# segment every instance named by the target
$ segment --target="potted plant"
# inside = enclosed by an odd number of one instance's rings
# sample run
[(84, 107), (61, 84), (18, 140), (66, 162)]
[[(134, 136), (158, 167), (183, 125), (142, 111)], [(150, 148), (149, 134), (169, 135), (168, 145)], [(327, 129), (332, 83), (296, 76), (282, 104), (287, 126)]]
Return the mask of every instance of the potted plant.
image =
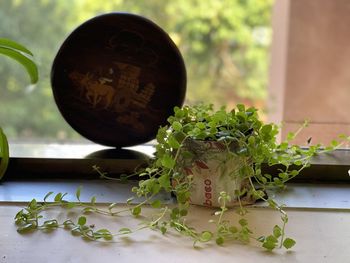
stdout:
[[(195, 244), (213, 241), (220, 245), (229, 240), (234, 240), (248, 243), (251, 239), (258, 240), (266, 250), (272, 250), (278, 247), (292, 248), (295, 242), (292, 238), (286, 237), (285, 226), (288, 221), (288, 217), (282, 206), (276, 203), (273, 198), (266, 195), (266, 190), (270, 188), (284, 189), (286, 182), (299, 174), (305, 167), (309, 166), (311, 157), (318, 153), (330, 151), (341, 145), (339, 141), (333, 141), (330, 147), (323, 148), (318, 145), (304, 149), (296, 145), (292, 145), (291, 141), (298, 133), (290, 133), (285, 141), (278, 143), (276, 139), (278, 132), (278, 126), (274, 124), (265, 124), (261, 121), (255, 108), (247, 108), (243, 105), (237, 105), (236, 109), (227, 111), (223, 108), (214, 110), (212, 105), (197, 105), (174, 109), (174, 115), (168, 118), (168, 125), (158, 129), (155, 157), (147, 167), (137, 172), (141, 179), (137, 187), (131, 189), (137, 197), (142, 197), (143, 201), (135, 204), (132, 197), (127, 200), (127, 209), (118, 210), (118, 205), (114, 202), (104, 209), (96, 205), (96, 198), (92, 197), (90, 203), (80, 202), (80, 187), (76, 192), (77, 201), (73, 202), (64, 199), (65, 193), (57, 193), (51, 202), (47, 201), (52, 192), (46, 195), (43, 202), (31, 201), (26, 208), (19, 211), (14, 218), (20, 233), (36, 230), (52, 230), (62, 227), (68, 229), (73, 233), (92, 240), (110, 240), (115, 236), (129, 234), (145, 228), (157, 229), (164, 234), (169, 231), (174, 230), (193, 239)], [(60, 224), (57, 219), (42, 220), (41, 211), (57, 206), (68, 208), (82, 208), (83, 213), (93, 212), (114, 217), (129, 211), (137, 218), (146, 204), (156, 209), (156, 213), (142, 218), (143, 225), (135, 230), (123, 227), (116, 233), (104, 229), (94, 230), (94, 224), (88, 224), (84, 214), (76, 220), (68, 219)], [(247, 212), (246, 205), (259, 199), (265, 201), (270, 207), (281, 213), (281, 224), (273, 226), (270, 234), (258, 237), (254, 236), (244, 216)], [(192, 203), (217, 208), (212, 217), (208, 221), (208, 228), (200, 231), (188, 224), (186, 219)], [(157, 197), (161, 191), (171, 192), (177, 200), (175, 205), (163, 204)], [(232, 208), (238, 212), (240, 218), (236, 224), (224, 216)], [(276, 166), (278, 173), (274, 176), (263, 172), (262, 165)], [(98, 167), (94, 166), (96, 170), (102, 178), (112, 179)], [(124, 181), (131, 175), (125, 175), (118, 179)], [(350, 138), (341, 137), (346, 141)]]
[[(7, 56), (15, 60), (24, 66), (30, 78), (32, 85), (38, 81), (38, 72), (37, 67), (33, 60), (33, 55), (27, 48), (20, 44), (16, 42), (9, 39), (0, 38), (0, 54)], [(8, 165), (9, 157), (9, 148), (7, 139), (0, 126), (0, 156), (1, 160), (0, 165), (0, 181), (4, 175)]]
[[(282, 206), (278, 204), (270, 197), (266, 195), (266, 190), (273, 188), (283, 189), (286, 182), (298, 175), (302, 170), (310, 165), (310, 159), (316, 154), (333, 150), (341, 144), (337, 141), (333, 141), (331, 146), (323, 148), (319, 144), (305, 149), (290, 143), (306, 124), (295, 133), (289, 133), (285, 141), (278, 143), (276, 137), (279, 131), (278, 125), (272, 124), (264, 124), (259, 118), (257, 109), (239, 104), (235, 109), (228, 111), (223, 108), (215, 111), (212, 105), (205, 105), (187, 106), (174, 109), (174, 115), (168, 118), (169, 125), (159, 129), (157, 136), (157, 142), (154, 162), (139, 176), (144, 176), (148, 179), (140, 181), (139, 186), (133, 189), (137, 196), (152, 197), (162, 189), (174, 193), (177, 200), (177, 207), (172, 210), (170, 223), (166, 225), (172, 227), (180, 232), (192, 228), (184, 226), (184, 219), (190, 204), (219, 207), (215, 214), (219, 217), (216, 222), (216, 232), (206, 231), (199, 233), (194, 232), (190, 235), (196, 241), (206, 241), (214, 239), (219, 245), (228, 239), (238, 239), (245, 242), (253, 237), (245, 220), (239, 222), (241, 226), (240, 231), (228, 222), (221, 220), (222, 216), (229, 208), (238, 206), (238, 212), (243, 217), (246, 212), (245, 204), (250, 204), (260, 199), (265, 201), (272, 208), (280, 211), (282, 221), (280, 226), (274, 226), (271, 235), (255, 238), (267, 249), (271, 250), (279, 246), (283, 246), (288, 249), (294, 245), (294, 239), (286, 238), (284, 231), (288, 218)], [(263, 172), (262, 167), (263, 163), (273, 167), (279, 172), (274, 176)]]

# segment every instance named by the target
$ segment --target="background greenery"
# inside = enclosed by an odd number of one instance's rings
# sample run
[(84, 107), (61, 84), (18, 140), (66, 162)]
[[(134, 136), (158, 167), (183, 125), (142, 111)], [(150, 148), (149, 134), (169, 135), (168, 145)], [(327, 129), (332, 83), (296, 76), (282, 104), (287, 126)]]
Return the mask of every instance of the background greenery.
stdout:
[(273, 0), (122, 0), (104, 1), (90, 0), (0, 0), (0, 36), (13, 39), (27, 46), (34, 54), (40, 70), (40, 82), (35, 88), (27, 86), (28, 80), (22, 69), (14, 62), (3, 57), (0, 64), (0, 124), (11, 139), (51, 138), (55, 140), (80, 138), (63, 120), (53, 100), (49, 78), (52, 61), (59, 47), (69, 33), (82, 22), (98, 14), (115, 11), (131, 12), (148, 17), (167, 31), (174, 41), (178, 45), (185, 60), (188, 76), (187, 103), (192, 104), (201, 101), (210, 101), (217, 105), (233, 106), (237, 103), (243, 103), (264, 109), (267, 90), (267, 74), (269, 59), (269, 48), (272, 34), (270, 22)]

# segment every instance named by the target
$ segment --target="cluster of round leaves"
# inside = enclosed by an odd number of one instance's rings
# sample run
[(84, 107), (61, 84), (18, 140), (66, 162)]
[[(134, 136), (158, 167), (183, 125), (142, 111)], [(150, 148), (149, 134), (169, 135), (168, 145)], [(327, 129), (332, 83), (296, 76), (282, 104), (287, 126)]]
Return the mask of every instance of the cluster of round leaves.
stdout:
[[(28, 230), (66, 228), (70, 229), (72, 233), (93, 240), (103, 239), (108, 240), (118, 235), (129, 234), (145, 228), (155, 229), (165, 234), (171, 229), (191, 238), (195, 244), (215, 241), (219, 246), (230, 240), (246, 243), (253, 239), (261, 243), (264, 248), (271, 250), (282, 246), (288, 249), (294, 246), (295, 240), (285, 236), (285, 227), (288, 221), (288, 217), (282, 206), (276, 203), (273, 199), (266, 197), (265, 190), (272, 187), (283, 188), (286, 182), (299, 174), (301, 170), (308, 166), (311, 157), (320, 152), (331, 151), (341, 144), (334, 140), (330, 146), (322, 149), (320, 145), (312, 146), (306, 149), (289, 143), (299, 132), (288, 134), (287, 140), (277, 144), (278, 127), (273, 124), (265, 124), (260, 121), (256, 108), (247, 108), (243, 105), (237, 105), (236, 109), (227, 112), (224, 108), (215, 111), (212, 105), (199, 105), (191, 107), (174, 108), (174, 115), (169, 117), (167, 126), (161, 127), (158, 131), (155, 157), (146, 169), (136, 172), (140, 177), (139, 185), (132, 189), (136, 196), (145, 200), (140, 203), (133, 205), (133, 197), (128, 200), (126, 209), (116, 212), (117, 205), (113, 203), (105, 210), (98, 208), (95, 204), (96, 199), (92, 198), (90, 204), (85, 204), (79, 201), (80, 189), (76, 193), (78, 202), (66, 202), (60, 193), (56, 195), (53, 203), (45, 202), (50, 193), (44, 198), (44, 203), (39, 203), (34, 200), (23, 210), (16, 215), (16, 222), (19, 226), (18, 231), (23, 232)], [(209, 221), (208, 229), (216, 229), (198, 231), (192, 226), (187, 224), (187, 217), (189, 212), (192, 183), (193, 177), (184, 172), (182, 161), (188, 159), (193, 161), (193, 154), (183, 147), (187, 140), (208, 140), (221, 142), (227, 146), (226, 152), (229, 158), (237, 156), (248, 158), (249, 162), (239, 168), (239, 176), (248, 181), (249, 186), (235, 192), (236, 196), (232, 197), (225, 192), (221, 192), (219, 199), (220, 206)], [(68, 208), (81, 207), (83, 213), (92, 212), (110, 216), (117, 216), (121, 213), (130, 211), (133, 216), (137, 217), (141, 214), (143, 205), (149, 205), (158, 211), (147, 220), (143, 220), (142, 226), (134, 230), (127, 228), (122, 228), (115, 234), (105, 229), (95, 231), (93, 227), (86, 225), (86, 219), (83, 215), (76, 223), (69, 219), (61, 224), (53, 219), (39, 223), (40, 213), (51, 206), (60, 206)], [(248, 195), (254, 199), (264, 200), (269, 206), (281, 213), (281, 224), (273, 227), (270, 235), (256, 237), (249, 227), (244, 215), (248, 212), (245, 207), (241, 206), (237, 209), (239, 219), (235, 225), (224, 215), (230, 210), (227, 205), (233, 197), (239, 199), (244, 195)], [(161, 191), (172, 192), (176, 197), (176, 205), (163, 204), (157, 197)], [(262, 171), (262, 163), (272, 166), (277, 166), (278, 173), (273, 176)], [(98, 167), (93, 167), (103, 179), (111, 179)], [(120, 178), (123, 182), (129, 175)]]
[[(223, 215), (228, 209), (226, 205), (229, 200), (234, 197), (229, 196), (224, 191), (220, 195), (220, 210), (215, 213), (218, 217), (215, 221), (217, 231), (205, 231), (201, 234), (191, 234), (195, 242), (215, 240), (217, 244), (221, 244), (230, 239), (239, 240), (245, 243), (252, 238), (262, 243), (263, 247), (269, 250), (279, 247), (291, 248), (295, 243), (293, 239), (285, 237), (285, 228), (288, 218), (282, 206), (276, 203), (273, 199), (266, 197), (266, 189), (271, 188), (284, 188), (286, 182), (298, 175), (302, 170), (310, 165), (310, 160), (316, 153), (331, 151), (341, 144), (337, 141), (333, 141), (329, 147), (323, 148), (319, 145), (314, 145), (304, 149), (299, 146), (290, 143), (307, 124), (305, 123), (296, 133), (289, 133), (286, 140), (281, 143), (276, 142), (280, 127), (274, 124), (264, 124), (259, 118), (257, 109), (252, 107), (248, 108), (241, 104), (237, 105), (235, 109), (228, 111), (224, 108), (215, 111), (212, 105), (201, 104), (193, 106), (175, 107), (173, 116), (168, 117), (168, 125), (159, 129), (157, 136), (156, 157), (153, 163), (140, 175), (146, 177), (133, 191), (140, 197), (153, 196), (162, 190), (173, 192), (177, 199), (177, 208), (184, 216), (180, 215), (178, 220), (183, 223), (187, 214), (191, 192), (192, 176), (184, 172), (181, 161), (187, 158), (193, 158), (193, 154), (184, 147), (186, 140), (205, 140), (222, 142), (227, 148), (227, 158), (238, 156), (246, 158), (250, 160), (239, 169), (239, 175), (250, 182), (248, 187), (235, 191), (236, 199), (246, 194), (256, 200), (262, 199), (272, 208), (278, 210), (281, 214), (281, 226), (275, 225), (271, 235), (255, 238), (248, 227), (245, 219), (239, 220), (240, 230), (231, 225), (229, 221), (223, 220)], [(262, 164), (276, 167), (278, 174), (274, 176), (263, 172)], [(237, 210), (241, 217), (248, 211), (242, 206)]]

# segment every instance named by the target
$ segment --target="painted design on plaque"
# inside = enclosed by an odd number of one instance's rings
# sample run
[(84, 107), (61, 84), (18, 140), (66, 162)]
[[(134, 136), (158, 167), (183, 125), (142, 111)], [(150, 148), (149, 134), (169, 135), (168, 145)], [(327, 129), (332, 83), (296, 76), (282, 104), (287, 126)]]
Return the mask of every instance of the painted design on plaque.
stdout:
[[(142, 75), (142, 69), (146, 69), (150, 70), (158, 61), (158, 57), (154, 51), (145, 45), (145, 41), (141, 35), (136, 32), (130, 31), (122, 31), (106, 41), (105, 49), (110, 53), (113, 58), (109, 66), (107, 66), (87, 72), (74, 71), (70, 73), (69, 78), (73, 83), (77, 90), (78, 97), (83, 103), (87, 103), (95, 110), (107, 110), (116, 114), (116, 121), (120, 123), (138, 130), (143, 130), (144, 128), (140, 121), (141, 115), (150, 114), (149, 111), (155, 111), (149, 105), (156, 88), (152, 82), (140, 84), (140, 78)], [(147, 107), (148, 111), (144, 111)]]
[(155, 90), (155, 87), (153, 83), (147, 84), (144, 88), (140, 90), (139, 83), (139, 79), (141, 68), (134, 66), (129, 64), (116, 62), (116, 64), (121, 74), (117, 84), (117, 90), (120, 95), (116, 98), (114, 107), (117, 112), (123, 111), (131, 104), (139, 108), (144, 108), (148, 105)]
[[(79, 98), (89, 103), (92, 108), (106, 110), (118, 113), (116, 120), (120, 123), (124, 124), (133, 128), (143, 130), (144, 128), (139, 123), (140, 113), (137, 112), (147, 107), (150, 102), (155, 91), (155, 86), (152, 82), (147, 84), (143, 87), (140, 87), (139, 79), (141, 72), (141, 68), (130, 64), (115, 62), (117, 67), (115, 71), (112, 67), (108, 70), (109, 74), (105, 76), (98, 76), (95, 74), (89, 72), (85, 73), (74, 71), (69, 75), (69, 77), (78, 91)], [(114, 72), (119, 72), (119, 77), (114, 76)]]

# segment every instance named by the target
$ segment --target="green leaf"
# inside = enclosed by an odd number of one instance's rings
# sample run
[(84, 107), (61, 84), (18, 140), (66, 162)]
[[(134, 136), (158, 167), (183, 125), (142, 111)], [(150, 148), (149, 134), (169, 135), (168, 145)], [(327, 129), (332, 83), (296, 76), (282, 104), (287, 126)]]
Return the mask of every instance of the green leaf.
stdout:
[(211, 240), (213, 236), (213, 233), (209, 231), (203, 231), (200, 236), (200, 241), (203, 242), (207, 242)]
[(73, 202), (68, 202), (64, 204), (64, 207), (68, 209), (71, 209), (77, 206), (77, 204)]
[(283, 245), (286, 249), (290, 249), (291, 248), (296, 244), (295, 240), (294, 240), (290, 238), (286, 238), (283, 243)]
[(86, 207), (81, 211), (84, 213), (95, 212), (96, 210), (96, 208), (92, 207)]
[(181, 131), (182, 127), (182, 124), (180, 122), (176, 121), (175, 120), (172, 124), (172, 128), (176, 131)]
[(92, 203), (90, 204), (94, 206), (96, 202), (96, 196), (93, 196), (91, 199), (90, 203)]
[(265, 124), (267, 125), (263, 125), (261, 128), (261, 132), (263, 136), (269, 135), (271, 133), (272, 129), (272, 125), (270, 124)]
[(107, 229), (101, 229), (97, 230), (94, 234), (94, 236), (98, 238), (101, 237), (105, 239), (106, 240), (112, 240), (113, 236), (109, 230)]
[(169, 190), (171, 189), (170, 179), (170, 175), (168, 174), (164, 174), (162, 175), (158, 178), (158, 182), (162, 188), (163, 188), (168, 191)]
[(76, 191), (76, 197), (79, 202), (80, 202), (81, 188), (81, 186), (79, 186)]
[(36, 199), (32, 199), (28, 206), (31, 208), (29, 209), (35, 210), (37, 207), (37, 203)]
[(243, 226), (247, 226), (248, 224), (247, 220), (245, 219), (240, 219), (239, 222), (240, 225)]
[(110, 211), (115, 207), (117, 206), (117, 203), (113, 203), (108, 206), (108, 210)]
[(200, 129), (200, 130), (204, 130), (206, 127), (206, 125), (202, 122), (198, 122), (197, 124), (196, 122), (196, 127)]
[(229, 231), (233, 234), (237, 233), (238, 232), (238, 228), (234, 226), (230, 226), (232, 227), (229, 227)]
[(290, 141), (294, 139), (295, 137), (295, 133), (291, 132), (290, 131), (287, 135), (287, 141)]
[(21, 64), (26, 70), (30, 78), (32, 84), (37, 83), (38, 79), (38, 70), (36, 64), (33, 62), (34, 61), (16, 50), (7, 47), (1, 46), (0, 47), (0, 54), (2, 54), (7, 56), (15, 60)]
[(216, 238), (216, 244), (219, 245), (223, 245), (224, 241), (224, 238), (223, 237), (220, 237)]
[(267, 242), (271, 242), (276, 243), (278, 242), (278, 240), (275, 236), (271, 235), (269, 235), (266, 239)]
[(277, 244), (274, 242), (269, 241), (265, 241), (262, 246), (268, 250), (270, 251), (274, 249), (275, 247), (276, 249)]
[(134, 197), (129, 197), (131, 198), (128, 198), (126, 202), (127, 204), (131, 204), (134, 199)]
[(277, 225), (275, 225), (273, 229), (273, 233), (274, 237), (278, 238), (282, 235), (282, 231), (280, 227)]
[(82, 226), (85, 225), (87, 220), (86, 217), (82, 216), (81, 215), (78, 219), (78, 225)]
[(151, 205), (153, 208), (160, 208), (161, 206), (161, 201), (160, 200), (156, 200), (152, 202)]
[(245, 105), (243, 104), (237, 104), (237, 106), (236, 106), (239, 111), (244, 112), (245, 112)]
[(140, 215), (141, 211), (141, 206), (135, 206), (131, 211), (134, 216), (136, 216)]
[(31, 223), (27, 223), (29, 224), (26, 224), (17, 228), (17, 232), (21, 233), (25, 233), (30, 231), (36, 228), (36, 226)]
[(167, 167), (165, 168), (172, 169), (175, 165), (175, 161), (170, 155), (166, 154), (162, 157), (161, 161), (162, 165), (162, 166)]
[(121, 228), (120, 230), (119, 228), (119, 233), (123, 235), (125, 234), (129, 234), (133, 232), (128, 228)]
[(54, 220), (48, 220), (43, 223), (43, 225), (47, 228), (52, 228), (50, 229), (54, 228), (57, 228), (59, 225), (56, 219), (52, 219)]
[(331, 146), (333, 147), (337, 147), (340, 143), (338, 141), (334, 140), (331, 141)]
[(161, 226), (160, 229), (161, 233), (164, 235), (166, 233), (167, 229), (165, 226)]
[(63, 226), (66, 228), (70, 228), (74, 226), (75, 226), (74, 222), (71, 222), (73, 221), (69, 219), (63, 222)]
[(20, 44), (12, 40), (3, 38), (0, 38), (0, 47), (4, 47), (20, 51), (27, 54), (31, 56), (33, 56), (33, 55), (30, 50), (27, 49), (27, 48)]
[(169, 136), (168, 141), (169, 146), (174, 149), (178, 149), (180, 147), (180, 143), (172, 136)]
[(52, 190), (51, 192), (48, 192), (45, 196), (43, 200), (44, 200), (45, 203), (47, 199), (47, 198), (53, 194)]
[(1, 159), (0, 164), (0, 180), (2, 179), (7, 169), (9, 162), (9, 147), (6, 135), (4, 134), (2, 129), (0, 127), (0, 155)]
[(62, 193), (60, 193), (56, 194), (56, 196), (54, 197), (54, 201), (56, 202), (60, 202), (62, 199)]
[(188, 210), (186, 209), (181, 209), (179, 214), (181, 215), (179, 216), (186, 216), (188, 214)]

